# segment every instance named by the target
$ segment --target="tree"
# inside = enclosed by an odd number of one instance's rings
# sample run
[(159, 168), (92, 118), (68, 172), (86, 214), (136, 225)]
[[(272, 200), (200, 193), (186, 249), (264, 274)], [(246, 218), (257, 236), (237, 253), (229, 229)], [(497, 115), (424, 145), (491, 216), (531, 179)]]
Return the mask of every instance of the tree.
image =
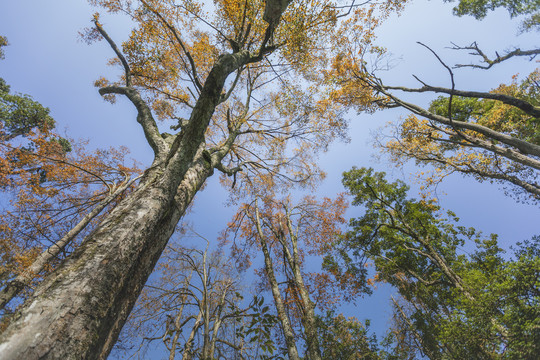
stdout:
[[(437, 184), (445, 177), (454, 172), (469, 175), (480, 181), (498, 182), (508, 187), (508, 192), (516, 194), (520, 200), (536, 202), (540, 193), (540, 189), (536, 179), (538, 175), (540, 151), (536, 130), (540, 113), (540, 105), (538, 101), (538, 69), (519, 82), (516, 75), (511, 84), (502, 84), (497, 88), (490, 91), (471, 91), (459, 89), (455, 82), (453, 69), (448, 65), (429, 47), (419, 43), (431, 52), (447, 71), (452, 85), (448, 88), (429, 84), (414, 76), (421, 86), (417, 88), (387, 85), (377, 75), (385, 53), (375, 52), (376, 57), (370, 69), (364, 54), (351, 53), (346, 56), (337, 55), (329, 75), (336, 84), (336, 100), (354, 106), (360, 111), (365, 111), (366, 97), (377, 104), (380, 109), (400, 107), (413, 113), (395, 126), (389, 142), (385, 135), (378, 139), (382, 148), (391, 154), (393, 160), (400, 165), (411, 159), (416, 160), (417, 165), (429, 165), (436, 168), (425, 180), (427, 187)], [(462, 0), (455, 11), (457, 15), (471, 14), (481, 19), (489, 8), (506, 7), (512, 15), (533, 14), (529, 20), (535, 27), (538, 23), (538, 2), (522, 1), (473, 1)], [(457, 64), (454, 68), (468, 67), (487, 70), (498, 64), (519, 57), (527, 57), (532, 61), (540, 52), (538, 48), (524, 50), (519, 48), (491, 57), (474, 41), (468, 46), (452, 45), (455, 51), (465, 51), (481, 60), (477, 63)], [(434, 100), (428, 108), (409, 102), (398, 96), (396, 92), (438, 94), (445, 95)], [(366, 111), (372, 111), (377, 107), (370, 106)], [(370, 89), (376, 92), (371, 95)]]
[(208, 244), (205, 250), (182, 247), (177, 240), (166, 248), (158, 266), (160, 277), (146, 286), (137, 304), (128, 321), (125, 339), (120, 345), (125, 348), (125, 343), (135, 343), (134, 339), (142, 337), (139, 349), (144, 349), (145, 344), (159, 339), (169, 352), (169, 359), (174, 359), (177, 355), (183, 359), (249, 359), (264, 358), (264, 352), (273, 349), (270, 333), (274, 324), (273, 316), (267, 314), (268, 308), (263, 306), (263, 299), (256, 296), (250, 303), (243, 307), (239, 304), (243, 300), (241, 278), (236, 274), (232, 263), (219, 252), (209, 252)]
[(13, 148), (2, 142), (0, 153), (10, 160), (11, 169), (5, 174), (8, 185), (4, 190), (7, 199), (12, 191), (9, 210), (0, 217), (0, 233), (2, 237), (2, 279), (3, 287), (0, 292), (0, 310), (38, 276), (42, 276), (53, 268), (77, 246), (77, 235), (91, 232), (106, 208), (111, 208), (116, 200), (130, 188), (138, 178), (131, 176), (137, 173), (137, 169), (124, 166), (125, 150), (98, 150), (93, 154), (85, 154), (78, 143), (71, 141), (73, 152), (68, 154), (56, 151), (52, 155), (49, 151), (59, 145), (37, 138), (35, 153), (23, 148)]
[[(332, 139), (344, 133), (343, 108), (329, 101), (318, 71), (325, 66), (327, 41), (337, 31), (338, 17), (351, 13), (353, 6), (338, 7), (316, 1), (305, 1), (277, 7), (277, 3), (216, 1), (213, 18), (203, 13), (203, 4), (190, 1), (179, 3), (167, 0), (107, 1), (93, 0), (93, 4), (101, 5), (111, 12), (123, 12), (132, 18), (135, 27), (121, 51), (95, 16), (93, 29), (86, 33), (86, 39), (105, 39), (115, 53), (124, 74), (119, 83), (110, 83), (103, 79), (97, 82), (100, 94), (108, 98), (123, 95), (137, 108), (137, 119), (154, 154), (154, 161), (144, 174), (135, 190), (123, 199), (70, 256), (40, 284), (7, 330), (2, 334), (0, 350), (10, 358), (105, 358), (114, 344), (142, 288), (185, 210), (205, 181), (217, 169), (227, 175), (242, 175), (242, 190), (268, 172), (303, 183), (316, 181), (320, 176), (313, 163), (317, 149), (324, 149)], [(175, 119), (174, 134), (161, 133), (153, 115)], [(399, 8), (401, 3), (389, 2), (384, 9)], [(364, 13), (364, 17), (376, 17), (373, 11)], [(268, 6), (267, 22), (262, 16)], [(275, 87), (265, 86), (273, 79)], [(356, 9), (357, 20), (363, 12)], [(366, 36), (366, 45), (372, 40)], [(186, 120), (180, 115), (187, 112)]]
[[(536, 202), (540, 194), (539, 185), (536, 180), (539, 168), (540, 149), (537, 128), (540, 115), (540, 105), (538, 101), (538, 68), (520, 82), (515, 76), (510, 84), (503, 84), (488, 92), (460, 90), (455, 83), (453, 70), (430, 48), (423, 44), (448, 71), (452, 86), (448, 88), (430, 85), (415, 76), (422, 87), (388, 86), (373, 74), (369, 74), (366, 68), (349, 70), (348, 74), (356, 79), (357, 86), (367, 86), (375, 90), (383, 97), (379, 102), (382, 107), (401, 107), (413, 113), (397, 125), (391, 140), (380, 145), (391, 154), (393, 160), (400, 163), (413, 158), (419, 166), (428, 164), (436, 168), (426, 180), (427, 187), (440, 182), (447, 175), (455, 172), (469, 175), (480, 181), (489, 181), (509, 185), (508, 192), (513, 193), (521, 200)], [(487, 11), (499, 7), (505, 7), (511, 15), (532, 14), (525, 22), (527, 28), (538, 27), (538, 3), (528, 1), (462, 1), (453, 11), (458, 15), (470, 14), (479, 19), (483, 18)], [(490, 58), (476, 42), (466, 46), (453, 45), (453, 50), (466, 51), (480, 59), (480, 63), (456, 64), (454, 68), (468, 67), (487, 70), (500, 63), (518, 57), (527, 57), (532, 61), (540, 52), (538, 48), (523, 50), (518, 48)], [(396, 91), (411, 93), (439, 93), (445, 95), (433, 100), (428, 109), (409, 102), (396, 95)]]
[(372, 360), (381, 359), (378, 355), (379, 349), (375, 335), (368, 336), (369, 325), (369, 321), (363, 324), (353, 317), (347, 318), (341, 314), (336, 315), (334, 312), (330, 311), (323, 316), (319, 316), (318, 321), (319, 337), (324, 360), (338, 359), (355, 360), (363, 359)]
[[(473, 16), (477, 19), (482, 19), (487, 15), (488, 11), (492, 11), (501, 7), (506, 9), (512, 18), (513, 17), (524, 15), (530, 15), (522, 21), (522, 29), (527, 31), (530, 30), (538, 30), (540, 22), (539, 6), (537, 2), (529, 0), (460, 0), (458, 5), (453, 10), (455, 15), (461, 16), (465, 15), (469, 15)], [(452, 0), (444, 0), (447, 1), (454, 1)]]
[[(364, 255), (374, 260), (378, 279), (396, 286), (406, 305), (394, 302), (398, 327), (404, 335), (397, 338), (412, 338), (408, 346), (417, 349), (423, 355), (432, 359), (467, 358), (489, 359), (494, 358), (526, 358), (536, 352), (540, 333), (536, 330), (537, 320), (538, 285), (534, 279), (540, 274), (537, 239), (518, 247), (515, 259), (505, 260), (494, 236), (486, 238), (473, 229), (454, 225), (458, 218), (448, 211), (449, 220), (443, 217), (438, 206), (431, 201), (407, 199), (407, 187), (400, 181), (390, 183), (384, 178), (384, 174), (363, 168), (344, 173), (344, 183), (354, 197), (353, 205), (361, 205), (367, 208), (364, 215), (350, 221), (351, 230), (341, 239), (343, 252), (353, 253), (350, 266), (354, 266), (357, 260), (362, 265)], [(476, 245), (476, 250), (469, 255), (459, 249), (472, 240)]]
[[(437, 184), (445, 177), (455, 172), (469, 175), (480, 181), (492, 181), (513, 185), (507, 190), (522, 200), (536, 202), (540, 195), (540, 186), (536, 180), (540, 166), (539, 160), (540, 150), (536, 128), (540, 114), (537, 98), (537, 84), (539, 72), (535, 71), (525, 80), (519, 84), (515, 82), (509, 85), (503, 85), (489, 93), (485, 93), (439, 88), (426, 85), (418, 89), (385, 86), (379, 82), (371, 82), (371, 86), (388, 96), (391, 101), (387, 106), (400, 106), (414, 112), (398, 125), (393, 138), (382, 145), (391, 155), (394, 161), (401, 163), (409, 159), (414, 159), (418, 165), (432, 165), (436, 169), (426, 180), (427, 185)], [(433, 101), (428, 110), (402, 100), (389, 92), (392, 89), (414, 92), (441, 92), (450, 94), (450, 97), (441, 97)]]
[[(7, 304), (34, 281), (49, 271), (70, 252), (68, 246), (75, 247), (74, 240), (83, 230), (88, 232), (100, 213), (137, 180), (129, 178), (138, 170), (123, 166), (126, 150), (98, 150), (92, 155), (83, 149), (86, 144), (65, 139), (54, 132), (55, 122), (49, 115), (49, 110), (28, 96), (10, 92), (10, 87), (0, 77), (0, 161), (2, 168), (0, 179), (0, 189), (4, 194), (6, 212), (0, 216), (1, 251), (0, 276), (2, 287), (0, 291), (0, 309), (4, 311)], [(7, 318), (3, 317), (4, 325)]]
[(283, 333), (289, 359), (301, 359), (298, 348), (300, 335), (306, 346), (306, 356), (312, 359), (322, 359), (323, 355), (318, 332), (317, 308), (324, 310), (332, 309), (344, 299), (351, 300), (364, 291), (368, 291), (363, 280), (355, 278), (349, 273), (321, 272), (311, 272), (306, 264), (308, 256), (322, 255), (328, 251), (340, 233), (340, 227), (344, 222), (343, 216), (347, 204), (342, 196), (334, 200), (328, 199), (318, 202), (312, 198), (306, 198), (296, 205), (292, 205), (290, 199), (275, 200), (271, 194), (241, 207), (227, 230), (225, 238), (229, 240), (236, 239), (232, 249), (239, 263), (249, 267), (254, 249), (260, 249), (264, 258), (264, 271), (260, 273), (264, 283), (270, 288)]

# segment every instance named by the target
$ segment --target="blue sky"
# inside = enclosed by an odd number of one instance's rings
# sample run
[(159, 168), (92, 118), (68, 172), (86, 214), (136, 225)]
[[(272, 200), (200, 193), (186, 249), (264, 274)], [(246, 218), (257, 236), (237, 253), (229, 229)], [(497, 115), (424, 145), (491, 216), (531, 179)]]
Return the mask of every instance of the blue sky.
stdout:
[[(104, 102), (92, 84), (101, 75), (116, 77), (119, 71), (106, 66), (106, 62), (113, 54), (104, 41), (90, 46), (77, 40), (77, 32), (89, 25), (94, 10), (83, 0), (2, 0), (0, 16), (0, 34), (8, 37), (10, 44), (6, 49), (6, 59), (0, 62), (0, 74), (15, 91), (29, 94), (49, 108), (60, 129), (75, 138), (88, 138), (92, 147), (128, 146), (134, 158), (145, 165), (150, 162), (152, 154), (135, 119), (135, 111), (126, 100), (121, 99), (114, 105)], [(517, 35), (518, 22), (509, 20), (506, 11), (497, 11), (481, 21), (466, 17), (458, 18), (451, 15), (451, 4), (434, 1), (417, 0), (412, 2), (400, 17), (391, 17), (379, 32), (380, 43), (388, 48), (396, 59), (391, 70), (381, 75), (388, 84), (411, 86), (418, 85), (411, 75), (415, 74), (432, 85), (449, 87), (450, 81), (446, 71), (427, 50), (415, 43), (421, 41), (433, 48), (450, 64), (471, 62), (471, 57), (446, 48), (453, 42), (464, 46), (476, 40), (489, 54), (511, 50), (515, 46), (531, 48), (538, 44), (534, 34)], [(455, 212), (466, 226), (473, 226), (487, 233), (497, 233), (504, 248), (537, 234), (540, 212), (537, 206), (520, 204), (503, 194), (497, 185), (483, 184), (457, 176), (451, 176), (439, 189), (442, 206)], [(320, 156), (321, 165), (329, 175), (319, 189), (320, 196), (332, 196), (341, 191), (341, 173), (355, 166), (371, 166), (387, 172), (391, 177), (410, 182), (413, 166), (398, 170), (383, 157), (380, 161), (373, 158), (378, 153), (370, 143), (371, 133), (386, 122), (407, 115), (401, 111), (393, 110), (370, 115), (351, 113), (350, 143), (335, 143), (327, 153)], [(186, 217), (196, 229), (209, 239), (215, 238), (230, 219), (234, 209), (225, 208), (227, 194), (214, 177), (202, 193), (197, 195), (193, 209)], [(486, 91), (510, 79), (516, 72), (525, 76), (539, 64), (516, 58), (489, 71), (464, 69), (456, 71), (456, 86), (461, 89)], [(386, 326), (387, 314), (385, 295), (358, 302), (361, 306), (355, 311), (357, 316), (372, 318), (373, 327), (379, 332)], [(112, 37), (119, 43), (129, 33), (129, 22), (107, 16), (102, 21)], [(423, 95), (403, 96), (420, 104), (427, 104), (430, 97)], [(359, 209), (351, 209), (349, 215), (359, 216)]]

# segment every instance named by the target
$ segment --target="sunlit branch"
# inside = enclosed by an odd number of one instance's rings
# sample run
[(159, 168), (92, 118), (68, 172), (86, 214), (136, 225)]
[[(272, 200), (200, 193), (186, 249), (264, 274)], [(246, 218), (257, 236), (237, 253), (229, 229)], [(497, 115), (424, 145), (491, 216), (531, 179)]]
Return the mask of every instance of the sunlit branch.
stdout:
[(129, 65), (122, 53), (114, 42), (103, 28), (99, 22), (97, 18), (94, 18), (94, 23), (98, 31), (109, 44), (120, 60), (124, 68), (125, 72), (125, 79), (127, 87), (131, 87), (132, 83), (131, 78), (131, 73)]
[(406, 102), (400, 99), (386, 91), (387, 87), (380, 84), (377, 84), (373, 86), (379, 91), (391, 98), (395, 103), (402, 107), (411, 111), (416, 114), (440, 123), (453, 127), (475, 131), (490, 138), (514, 147), (518, 149), (524, 153), (533, 155), (540, 156), (540, 146), (522, 140), (493, 130), (487, 127), (474, 123), (456, 121), (452, 121), (445, 117), (434, 114), (417, 105)]
[(92, 176), (96, 178), (107, 187), (108, 190), (111, 191), (111, 185), (103, 177), (96, 173), (86, 169), (76, 164), (69, 162), (65, 160), (53, 158), (45, 155), (39, 154), (34, 153), (28, 150), (22, 149), (18, 149), (14, 148), (7, 144), (1, 143), (0, 145), (4, 146), (12, 150), (19, 150), (25, 154), (36, 157), (41, 158), (54, 162), (62, 164), (73, 167)]
[(413, 88), (390, 86), (384, 86), (385, 89), (392, 90), (399, 90), (407, 92), (419, 92), (417, 93), (428, 92), (443, 93), (471, 98), (481, 98), (501, 101), (506, 104), (518, 108), (528, 114), (535, 117), (540, 117), (540, 107), (532, 105), (528, 102), (508, 95), (496, 93), (491, 93), (471, 91), (454, 90), (446, 88), (427, 85), (416, 77), (415, 78), (424, 85), (422, 88)]
[(198, 78), (196, 67), (195, 63), (190, 53), (186, 48), (177, 31), (175, 27), (168, 22), (160, 13), (150, 6), (143, 0), (140, 1), (147, 8), (155, 15), (156, 15), (161, 22), (171, 31), (184, 53), (187, 57), (190, 63), (193, 76), (194, 82), (199, 91), (202, 90), (202, 86)]

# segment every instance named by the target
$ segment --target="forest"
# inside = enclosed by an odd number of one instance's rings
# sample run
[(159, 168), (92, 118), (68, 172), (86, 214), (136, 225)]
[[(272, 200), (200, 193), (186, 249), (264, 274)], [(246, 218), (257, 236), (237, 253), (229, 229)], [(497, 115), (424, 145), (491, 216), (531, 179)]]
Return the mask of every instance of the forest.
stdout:
[(537, 230), (540, 194), (540, 75), (537, 38), (540, 27), (540, 3), (536, 0), (213, 0), (91, 0), (62, 3), (31, 0), (1, 6), (0, 23), (0, 359), (86, 359), (279, 360), (537, 359), (540, 353), (540, 235)]

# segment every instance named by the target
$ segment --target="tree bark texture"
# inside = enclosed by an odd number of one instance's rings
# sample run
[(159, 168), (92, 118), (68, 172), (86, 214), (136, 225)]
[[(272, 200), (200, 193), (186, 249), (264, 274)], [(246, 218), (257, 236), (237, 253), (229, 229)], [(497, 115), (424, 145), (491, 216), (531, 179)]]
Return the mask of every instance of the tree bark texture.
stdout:
[[(38, 286), (0, 338), (0, 359), (105, 359), (111, 350), (135, 302), (181, 217), (200, 188), (217, 167), (222, 167), (221, 162), (230, 149), (237, 134), (232, 131), (227, 142), (210, 153), (206, 150), (205, 135), (216, 107), (220, 102), (227, 76), (248, 64), (258, 62), (275, 49), (262, 43), (259, 52), (253, 55), (249, 51), (238, 49), (217, 59), (205, 80), (186, 126), (169, 142), (159, 132), (150, 108), (131, 84), (129, 66), (112, 40), (104, 36), (124, 65), (126, 73), (126, 86), (108, 86), (100, 89), (100, 95), (117, 94), (126, 96), (137, 109), (137, 120), (155, 154), (153, 165), (147, 170), (137, 189), (122, 201), (84, 241), (79, 248)], [(105, 33), (96, 20), (98, 31)], [(272, 34), (274, 27), (266, 33)]]
[(205, 141), (204, 135), (219, 99), (227, 76), (250, 59), (248, 52), (224, 56), (217, 62), (206, 81), (200, 97), (191, 114), (190, 123), (169, 147), (161, 137), (156, 136), (157, 129), (148, 108), (131, 88), (109, 88), (101, 93), (118, 93), (127, 95), (138, 109), (137, 121), (142, 125), (147, 139), (156, 153), (154, 162), (136, 190), (122, 201), (70, 257), (41, 283), (0, 339), (0, 359), (105, 359), (111, 350), (135, 302), (181, 217), (196, 193), (213, 171), (226, 152), (220, 152), (221, 156), (205, 157)]
[(123, 183), (106, 197), (93, 209), (86, 215), (66, 234), (59, 240), (38, 256), (30, 266), (30, 267), (20, 274), (6, 285), (0, 292), (0, 309), (4, 309), (5, 306), (27, 286), (31, 283), (32, 279), (38, 274), (42, 272), (46, 265), (50, 263), (78, 234), (118, 196), (122, 193), (134, 182), (127, 180)]
[(170, 191), (171, 186), (157, 178), (143, 185), (116, 208), (90, 237), (54, 272), (40, 285), (25, 305), (18, 318), (2, 335), (3, 342), (0, 346), (0, 359), (105, 359), (112, 348), (140, 292), (185, 210), (195, 194), (213, 170), (208, 167), (206, 173), (188, 172), (177, 194)]

